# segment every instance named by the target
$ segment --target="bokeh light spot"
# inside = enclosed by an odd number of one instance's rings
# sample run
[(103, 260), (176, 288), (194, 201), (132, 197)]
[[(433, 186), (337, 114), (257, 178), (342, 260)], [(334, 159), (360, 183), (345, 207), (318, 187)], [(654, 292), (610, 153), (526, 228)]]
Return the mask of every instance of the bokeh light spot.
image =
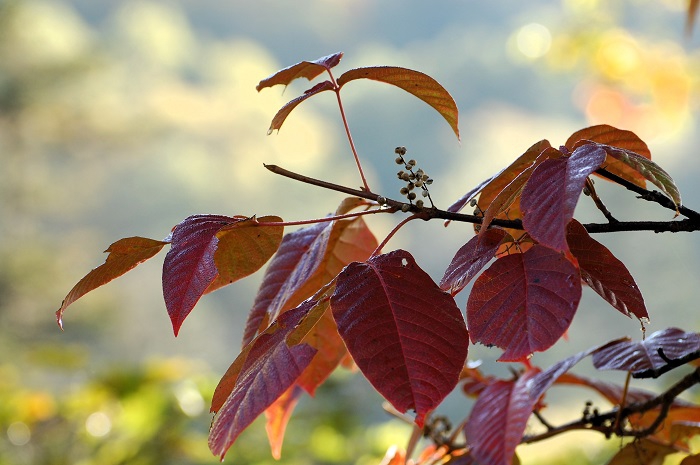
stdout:
[(10, 442), (11, 443), (16, 446), (21, 446), (26, 444), (30, 441), (31, 437), (31, 432), (28, 426), (23, 422), (14, 422), (9, 425), (7, 429), (7, 436)]
[(527, 59), (536, 59), (545, 55), (550, 49), (552, 41), (552, 37), (548, 28), (538, 23), (530, 23), (520, 28), (516, 35), (516, 43), (518, 51), (524, 55)]
[(102, 437), (107, 435), (111, 431), (112, 425), (110, 418), (104, 413), (99, 411), (91, 414), (86, 420), (85, 425), (87, 432), (91, 435), (95, 437)]

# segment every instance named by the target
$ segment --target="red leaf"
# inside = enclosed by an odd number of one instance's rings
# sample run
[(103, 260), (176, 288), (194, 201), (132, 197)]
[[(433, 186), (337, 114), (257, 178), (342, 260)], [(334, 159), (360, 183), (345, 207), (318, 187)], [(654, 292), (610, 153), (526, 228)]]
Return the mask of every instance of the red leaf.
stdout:
[(493, 465), (511, 465), (515, 453), (515, 449), (520, 442), (537, 399), (532, 400), (528, 393), (528, 381), (537, 373), (536, 369), (524, 373), (517, 381), (499, 381), (487, 387), (478, 398), (467, 421), (464, 430), (471, 452), (477, 463)]
[(230, 394), (218, 411), (213, 421), (209, 436), (209, 445), (212, 452), (222, 458), (243, 430), (287, 391), (311, 361), (316, 351), (311, 347), (305, 344), (296, 345), (291, 347), (287, 345), (286, 338), (316, 303), (309, 301), (308, 303), (281, 315), (274, 327), (262, 334), (251, 343), (251, 348), (242, 354), (245, 358)]
[(466, 358), (468, 347), (468, 335), (463, 318), (452, 297), (442, 291), (418, 265), (408, 251), (398, 250), (387, 254), (376, 256), (363, 263), (352, 263), (338, 276), (335, 291), (331, 299), (331, 307), (341, 336), (359, 368), (374, 387), (401, 413), (413, 408), (417, 412), (416, 423), (421, 427), (427, 413), (434, 409), (455, 386)]
[(498, 259), (476, 280), (467, 304), (467, 317), (472, 341), (488, 345), (495, 345), (506, 350), (499, 360), (504, 361), (519, 361), (536, 351), (543, 351), (549, 348), (565, 333), (573, 318), (581, 296), (581, 280), (577, 268), (560, 253), (540, 245), (536, 245), (523, 254), (513, 254)]
[[(268, 322), (281, 312), (294, 307), (317, 292), (322, 287), (331, 281), (349, 262), (367, 259), (377, 246), (377, 241), (362, 218), (336, 221), (320, 225), (316, 229), (308, 228), (295, 232), (304, 236), (299, 239), (293, 238), (283, 240), (283, 244), (268, 269), (251, 312), (246, 330), (246, 338), (265, 328)], [(342, 202), (341, 209), (351, 206), (346, 202)]]
[(502, 229), (488, 229), (484, 233), (470, 239), (465, 245), (460, 248), (452, 260), (439, 284), (440, 288), (454, 296), (464, 288), (481, 270), (490, 260), (494, 258), (495, 253), (506, 234)]
[[(669, 360), (677, 360), (700, 351), (700, 333), (689, 333), (677, 328), (668, 328), (661, 331), (656, 332), (642, 341), (630, 341), (600, 350), (593, 355), (593, 365), (600, 370), (617, 370), (630, 371), (634, 374), (648, 370), (655, 371), (660, 369), (667, 365)], [(659, 354), (660, 349), (666, 359)]]
[(615, 346), (628, 340), (625, 338), (611, 341), (602, 345), (585, 350), (558, 362), (546, 370), (535, 375), (528, 384), (527, 387), (531, 399), (536, 402), (563, 374), (567, 372), (582, 359), (601, 349)]
[(281, 456), (281, 450), (287, 425), (293, 411), (302, 393), (302, 389), (296, 386), (292, 386), (279, 398), (269, 407), (265, 411), (266, 421), (266, 430), (272, 453), (273, 459), (280, 460)]
[(325, 71), (329, 70), (337, 65), (343, 56), (343, 52), (339, 52), (311, 61), (303, 61), (278, 71), (274, 73), (270, 76), (262, 80), (256, 87), (257, 91), (280, 84), (286, 86), (294, 80), (300, 78), (305, 78), (310, 81)]
[(243, 338), (243, 346), (247, 345), (255, 336), (260, 328), (265, 328), (279, 313), (291, 294), (313, 274), (324, 256), (328, 239), (332, 229), (332, 223), (318, 223), (311, 226), (303, 228), (285, 235), (277, 252), (269, 264), (249, 315)]
[[(615, 127), (603, 124), (589, 127), (578, 131), (571, 135), (564, 145), (572, 152), (580, 145), (591, 141), (602, 144), (618, 147), (625, 150), (631, 151), (648, 159), (651, 159), (651, 154), (645, 142), (640, 139), (637, 135), (630, 131), (617, 129)], [(613, 159), (609, 159), (606, 163), (606, 170), (623, 178), (641, 187), (645, 186), (644, 178), (640, 174), (623, 163)]]
[(313, 96), (321, 92), (334, 89), (334, 85), (329, 81), (324, 81), (305, 91), (304, 94), (290, 101), (281, 108), (273, 118), (273, 119), (267, 133), (269, 135), (275, 130), (279, 130), (288, 116), (300, 103)]
[(535, 169), (523, 190), (520, 207), (523, 213), (523, 225), (533, 238), (542, 244), (559, 251), (568, 251), (568, 246), (566, 240), (566, 227), (573, 216), (574, 210), (588, 176), (599, 167), (606, 157), (605, 151), (589, 144), (576, 149), (570, 157), (544, 161)]
[(159, 252), (167, 242), (139, 237), (122, 238), (112, 244), (105, 252), (109, 253), (105, 263), (92, 270), (77, 283), (69, 292), (63, 301), (61, 306), (56, 313), (57, 322), (62, 328), (62, 317), (66, 308), (85, 294), (128, 272), (139, 264), (151, 258)]
[(573, 255), (577, 259), (582, 278), (591, 288), (616, 309), (627, 316), (634, 315), (640, 319), (649, 319), (642, 295), (635, 281), (623, 263), (618, 259), (604, 246), (590, 237), (584, 227), (574, 219), (569, 224), (567, 230), (567, 242)]
[(165, 258), (163, 266), (162, 280), (165, 303), (176, 337), (183, 322), (201, 297), (219, 274), (214, 261), (214, 255), (218, 242), (217, 233), (222, 229), (246, 219), (245, 217), (231, 217), (216, 215), (195, 215), (186, 219), (175, 227), (172, 234), (172, 246)]
[(458, 109), (454, 100), (447, 90), (434, 79), (424, 73), (400, 67), (379, 66), (377, 67), (366, 67), (349, 70), (341, 75), (337, 81), (340, 88), (351, 81), (359, 79), (371, 79), (396, 86), (410, 93), (423, 101), (439, 112), (448, 123), (459, 140)]

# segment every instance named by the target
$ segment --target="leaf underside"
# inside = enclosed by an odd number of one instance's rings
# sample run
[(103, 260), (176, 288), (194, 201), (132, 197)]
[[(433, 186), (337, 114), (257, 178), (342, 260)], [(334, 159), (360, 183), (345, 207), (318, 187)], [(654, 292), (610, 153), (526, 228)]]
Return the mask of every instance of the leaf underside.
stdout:
[(294, 80), (300, 78), (305, 78), (310, 81), (325, 71), (329, 70), (337, 65), (342, 58), (343, 52), (338, 52), (312, 61), (303, 61), (275, 72), (270, 76), (260, 81), (256, 88), (258, 92), (265, 88), (277, 85), (288, 85)]

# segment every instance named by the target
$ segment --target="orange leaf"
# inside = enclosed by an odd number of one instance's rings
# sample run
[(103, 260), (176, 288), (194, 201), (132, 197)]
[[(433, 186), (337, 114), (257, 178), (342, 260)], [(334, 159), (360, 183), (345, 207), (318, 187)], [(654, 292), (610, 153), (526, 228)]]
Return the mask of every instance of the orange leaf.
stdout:
[(689, 36), (692, 32), (694, 26), (695, 20), (700, 2), (699, 0), (690, 0), (689, 3), (686, 21), (686, 34)]
[(338, 64), (343, 56), (343, 52), (339, 52), (311, 61), (303, 61), (278, 71), (274, 73), (270, 76), (264, 79), (256, 86), (256, 90), (260, 91), (265, 88), (280, 84), (285, 86), (294, 80), (300, 78), (305, 78), (310, 81), (325, 71), (329, 70)]
[(282, 219), (276, 216), (266, 216), (259, 218), (255, 217), (238, 222), (223, 228), (216, 235), (218, 241), (217, 248), (214, 254), (214, 261), (218, 272), (218, 276), (213, 283), (209, 285), (206, 292), (211, 292), (215, 290), (252, 274), (262, 267), (276, 251), (281, 243), (284, 226), (264, 226), (260, 223), (282, 222)]
[(87, 293), (126, 273), (141, 263), (151, 258), (159, 252), (167, 242), (140, 237), (130, 237), (121, 239), (111, 244), (105, 252), (109, 253), (105, 263), (92, 270), (75, 285), (66, 296), (56, 314), (58, 324), (62, 327), (62, 316), (65, 309), (75, 301)]
[(424, 73), (400, 67), (379, 66), (377, 67), (363, 67), (350, 70), (342, 74), (337, 82), (340, 87), (351, 81), (359, 79), (371, 79), (396, 86), (414, 95), (438, 111), (448, 123), (459, 140), (458, 115), (458, 109), (454, 100), (447, 90), (434, 79)]
[(292, 386), (279, 398), (269, 407), (265, 411), (266, 421), (266, 430), (272, 453), (273, 458), (280, 461), (281, 455), (281, 451), (286, 427), (295, 407), (303, 391), (298, 386)]
[[(647, 159), (651, 159), (651, 154), (645, 142), (640, 139), (637, 135), (630, 131), (618, 129), (608, 125), (596, 125), (578, 131), (571, 135), (564, 145), (571, 151), (572, 151), (580, 145), (587, 143), (587, 141), (591, 141), (616, 147), (633, 152)], [(606, 170), (631, 182), (640, 187), (645, 187), (645, 179), (641, 174), (627, 165), (615, 159), (607, 159), (605, 166)]]
[(607, 465), (650, 465), (663, 463), (666, 456), (678, 451), (672, 447), (654, 442), (647, 439), (640, 439), (640, 440), (630, 443), (621, 449), (617, 453)]
[(274, 117), (268, 130), (267, 135), (271, 134), (275, 130), (279, 130), (288, 116), (300, 103), (313, 96), (321, 92), (334, 89), (334, 85), (329, 81), (324, 81), (307, 90), (303, 95), (292, 100), (283, 106)]

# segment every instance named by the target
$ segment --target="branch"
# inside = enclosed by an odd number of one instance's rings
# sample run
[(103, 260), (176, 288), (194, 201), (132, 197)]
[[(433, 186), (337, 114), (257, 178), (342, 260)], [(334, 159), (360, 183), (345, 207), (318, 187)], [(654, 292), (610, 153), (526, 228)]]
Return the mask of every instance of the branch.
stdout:
[[(620, 412), (618, 406), (606, 413), (589, 415), (585, 414), (581, 419), (556, 427), (549, 426), (546, 432), (540, 434), (522, 437), (521, 443), (534, 443), (568, 431), (579, 430), (597, 431), (608, 437), (614, 435), (641, 438), (654, 434), (666, 418), (677, 397), (686, 390), (695, 385), (700, 383), (700, 368), (696, 368), (693, 372), (687, 375), (663, 393), (647, 401), (635, 403), (624, 407)], [(641, 430), (623, 429), (620, 425), (633, 414), (645, 413), (653, 410), (660, 406), (658, 417), (646, 428)], [(620, 420), (617, 426), (615, 420), (618, 416)]]
[[(296, 173), (290, 171), (275, 165), (268, 165), (264, 164), (265, 168), (274, 173), (299, 181), (327, 189), (374, 201), (382, 205), (406, 212), (410, 212), (424, 220), (439, 219), (478, 224), (482, 224), (482, 217), (474, 215), (450, 212), (434, 208), (420, 208), (413, 204), (390, 199), (371, 192), (352, 188), (320, 180)], [(630, 221), (600, 224), (596, 223), (583, 224), (589, 233), (604, 233), (634, 231), (674, 232), (691, 232), (700, 230), (700, 214), (685, 207), (679, 207), (680, 212), (689, 218), (684, 220), (662, 221)], [(675, 211), (675, 206), (671, 200), (657, 192), (653, 192), (642, 189), (617, 176), (610, 174), (613, 178), (618, 178), (623, 186), (638, 193), (644, 192), (647, 197), (658, 195), (659, 199), (655, 201), (663, 206), (671, 208)], [(521, 220), (511, 220), (495, 219), (491, 221), (491, 225), (514, 229), (523, 230)], [(609, 178), (617, 183), (617, 179)]]

